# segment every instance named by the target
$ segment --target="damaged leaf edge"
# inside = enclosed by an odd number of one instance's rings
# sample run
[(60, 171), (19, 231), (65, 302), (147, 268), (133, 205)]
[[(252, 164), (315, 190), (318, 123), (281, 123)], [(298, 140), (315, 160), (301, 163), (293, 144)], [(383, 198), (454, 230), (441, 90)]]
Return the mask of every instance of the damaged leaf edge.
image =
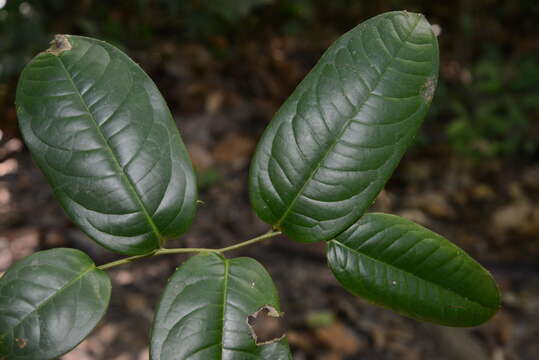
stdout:
[(260, 312), (265, 310), (268, 311), (266, 315), (272, 317), (277, 318), (281, 318), (284, 314), (284, 312), (280, 312), (276, 310), (272, 305), (266, 304), (261, 307), (253, 313), (247, 316), (246, 322), (249, 328), (251, 335), (255, 342), (256, 346), (261, 346), (271, 344), (280, 341), (286, 337), (286, 331), (280, 336), (267, 341), (259, 342), (258, 339), (258, 335), (257, 335), (253, 325), (250, 321), (251, 319), (256, 320)]
[(57, 34), (54, 38), (50, 43), (51, 46), (44, 52), (47, 53), (57, 56), (61, 54), (63, 52), (68, 51), (72, 49), (72, 45), (69, 41), (69, 39), (68, 35), (66, 35)]
[(434, 96), (437, 85), (437, 80), (436, 76), (430, 76), (423, 85), (421, 89), (421, 95), (425, 101), (425, 102), (430, 103), (432, 100)]

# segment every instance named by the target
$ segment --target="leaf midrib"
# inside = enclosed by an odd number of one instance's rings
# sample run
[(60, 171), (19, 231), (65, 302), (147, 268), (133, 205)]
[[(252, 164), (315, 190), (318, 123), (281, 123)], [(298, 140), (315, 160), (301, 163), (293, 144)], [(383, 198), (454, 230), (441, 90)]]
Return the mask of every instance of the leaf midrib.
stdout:
[(144, 204), (141, 197), (132, 181), (121, 166), (107, 138), (103, 133), (97, 121), (85, 101), (80, 91), (74, 82), (72, 77), (60, 56), (55, 56), (60, 64), (79, 99), (86, 112), (89, 116), (96, 130), (112, 160), (112, 164), (116, 168), (117, 172), (123, 180), (129, 191), (132, 195), (143, 214), (146, 220), (150, 226), (157, 239), (159, 246), (163, 244), (164, 239), (150, 215)]
[(418, 15), (418, 19), (410, 31), (406, 38), (402, 40), (402, 43), (397, 51), (378, 78), (369, 94), (365, 99), (358, 107), (354, 114), (350, 116), (342, 127), (339, 133), (320, 159), (315, 167), (308, 176), (283, 214), (274, 225), (275, 227), (280, 229), (282, 224), (288, 215), (292, 210), (295, 204), (313, 178), (327, 158), (332, 152), (340, 139), (356, 115), (359, 114), (370, 97), (374, 95), (373, 92), (378, 86), (387, 71), (391, 66), (404, 46), (415, 30), (422, 18)]
[(222, 315), (221, 320), (222, 318), (221, 327), (221, 344), (220, 346), (221, 358), (223, 358), (224, 344), (225, 327), (225, 323), (226, 319), (225, 318), (227, 306), (228, 289), (229, 271), (230, 261), (226, 259), (223, 259), (224, 263), (224, 273), (223, 296), (223, 300)]
[(327, 242), (343, 248), (344, 248), (359, 255), (359, 256), (363, 256), (375, 262), (391, 268), (395, 270), (406, 274), (419, 280), (433, 285), (434, 286), (450, 292), (457, 296), (469, 301), (483, 308), (490, 310), (496, 310), (496, 307), (491, 307), (482, 303), (475, 299), (472, 299), (459, 293), (455, 290), (451, 288), (447, 288), (443, 286), (428, 279), (425, 279), (405, 269), (400, 268), (392, 264), (388, 263), (369, 255), (365, 253), (350, 247), (343, 243), (336, 240), (337, 239), (333, 239)]
[(60, 295), (77, 282), (87, 274), (92, 271), (96, 269), (95, 264), (90, 264), (88, 268), (83, 271), (78, 275), (52, 294), (44, 301), (41, 303), (34, 309), (19, 320), (17, 324), (13, 326), (12, 331), (13, 331), (23, 323), (25, 322), (28, 317), (37, 312), (44, 307), (50, 302)]

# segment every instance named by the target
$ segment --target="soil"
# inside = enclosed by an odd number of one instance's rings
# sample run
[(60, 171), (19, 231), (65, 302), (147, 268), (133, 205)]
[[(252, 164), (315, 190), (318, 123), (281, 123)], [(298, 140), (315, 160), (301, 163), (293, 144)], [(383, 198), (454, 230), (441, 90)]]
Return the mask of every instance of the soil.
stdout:
[[(539, 165), (532, 159), (493, 159), (479, 163), (457, 157), (442, 142), (413, 147), (373, 206), (374, 210), (398, 214), (421, 223), (455, 242), (493, 273), (503, 293), (503, 307), (486, 325), (470, 329), (453, 329), (418, 322), (369, 304), (339, 287), (325, 263), (324, 244), (298, 244), (283, 236), (227, 255), (232, 256), (251, 256), (265, 265), (278, 287), (288, 329), (287, 335), (296, 360), (396, 359), (401, 360), (441, 359), (539, 360), (539, 192)], [(186, 235), (170, 242), (167, 246), (224, 247), (266, 232), (269, 227), (258, 219), (250, 208), (247, 191), (247, 171), (256, 142), (274, 112), (314, 62), (329, 41), (318, 42), (315, 49), (290, 38), (273, 38), (236, 49), (240, 63), (214, 61), (206, 50), (196, 44), (179, 47), (170, 43), (157, 44), (155, 49), (132, 55), (163, 89), (198, 172), (201, 201), (195, 223)], [(7, 106), (0, 139), (0, 271), (4, 271), (13, 262), (36, 251), (60, 246), (77, 248), (87, 252), (99, 265), (118, 258), (114, 255), (93, 243), (69, 221), (53, 197), (50, 186), (33, 163), (18, 134), (14, 109)], [(111, 305), (105, 318), (91, 336), (62, 359), (67, 360), (148, 360), (148, 336), (155, 306), (168, 277), (188, 257), (178, 255), (148, 259), (109, 270), (114, 284)], [(432, 122), (423, 137), (439, 140), (439, 122)], [(14, 81), (6, 86), (13, 91)]]
[[(539, 256), (539, 166), (528, 163), (491, 162), (486, 166), (470, 166), (449, 157), (442, 151), (430, 151), (427, 158), (423, 149), (416, 149), (406, 157), (374, 205), (375, 210), (399, 214), (432, 228), (461, 246), (491, 271), (499, 283), (503, 294), (503, 308), (488, 324), (472, 329), (452, 329), (418, 322), (369, 304), (340, 288), (325, 264), (324, 244), (299, 244), (282, 236), (228, 255), (252, 256), (267, 267), (279, 290), (295, 359), (496, 359), (539, 359), (539, 268), (537, 260)], [(186, 117), (178, 122), (202, 177), (210, 170), (216, 174), (204, 186), (200, 195), (201, 203), (195, 223), (187, 235), (171, 242), (168, 246), (224, 247), (267, 231), (268, 226), (259, 220), (250, 208), (246, 183), (248, 163), (257, 137), (241, 130), (252, 116), (207, 115)], [(14, 261), (39, 250), (61, 246), (75, 247), (87, 251), (98, 264), (113, 260), (117, 257), (96, 245), (71, 224), (53, 197), (51, 190), (18, 138), (2, 142), (0, 154), (0, 272)], [(168, 277), (187, 257), (179, 255), (149, 259), (109, 270), (113, 281), (113, 297), (107, 316), (90, 337), (62, 359), (66, 360), (105, 359), (147, 359), (148, 334), (155, 305)]]

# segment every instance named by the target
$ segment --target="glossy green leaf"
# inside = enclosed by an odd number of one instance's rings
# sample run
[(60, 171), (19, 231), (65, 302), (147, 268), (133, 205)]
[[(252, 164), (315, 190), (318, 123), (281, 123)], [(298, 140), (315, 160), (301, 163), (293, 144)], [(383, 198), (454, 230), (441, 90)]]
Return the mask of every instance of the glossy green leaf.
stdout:
[(13, 360), (42, 360), (53, 359), (69, 351), (82, 341), (92, 330), (104, 315), (108, 306), (111, 290), (110, 278), (105, 272), (96, 268), (92, 260), (80, 250), (59, 248), (36, 253), (19, 261), (9, 268), (0, 281), (0, 359)]
[(93, 239), (108, 249), (128, 255), (143, 254), (158, 248), (166, 239), (183, 233), (191, 223), (195, 211), (196, 193), (194, 173), (184, 145), (165, 102), (155, 85), (142, 69), (119, 50), (104, 42), (93, 39), (75, 36), (57, 36), (52, 48), (36, 56), (26, 67), (20, 77), (16, 98), (18, 116), (22, 134), (35, 160), (53, 187), (55, 195), (72, 220)]
[(408, 12), (389, 12), (369, 19), (341, 37), (330, 47), (277, 113), (263, 135), (251, 166), (250, 181), (251, 202), (260, 218), (280, 229), (294, 240), (306, 242), (328, 240), (343, 231), (358, 219), (370, 205), (391, 175), (414, 136), (428, 109), (436, 86), (438, 69), (438, 50), (437, 41), (428, 22), (422, 15)]
[(215, 254), (194, 256), (180, 267), (171, 278), (159, 303), (152, 331), (150, 350), (152, 360), (205, 360), (266, 359), (271, 360), (292, 359), (285, 339), (257, 346), (248, 325), (248, 317), (267, 304), (279, 312), (279, 303), (276, 289), (269, 275), (259, 263), (249, 258), (238, 258), (229, 260)]
[(408, 220), (392, 215), (374, 213), (366, 215), (344, 232), (328, 243), (328, 264), (342, 286), (354, 294), (361, 296), (373, 303), (387, 307), (406, 316), (443, 325), (464, 327), (478, 325), (490, 319), (500, 307), (500, 298), (497, 286), (491, 275), (467, 254), (449, 241), (437, 234)]

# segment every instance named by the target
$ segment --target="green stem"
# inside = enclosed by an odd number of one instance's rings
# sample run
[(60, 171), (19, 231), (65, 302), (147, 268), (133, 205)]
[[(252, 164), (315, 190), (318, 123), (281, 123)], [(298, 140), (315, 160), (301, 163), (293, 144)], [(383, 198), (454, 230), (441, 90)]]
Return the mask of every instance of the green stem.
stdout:
[(124, 258), (108, 263), (98, 266), (97, 269), (104, 270), (117, 266), (125, 264), (136, 261), (142, 258), (150, 257), (155, 255), (155, 252), (153, 252), (148, 254), (140, 255)]
[(161, 248), (156, 250), (148, 254), (134, 256), (121, 259), (98, 266), (97, 269), (104, 270), (114, 267), (132, 262), (144, 258), (168, 254), (185, 253), (200, 253), (204, 252), (209, 253), (218, 253), (220, 254), (229, 251), (234, 250), (259, 242), (276, 236), (281, 234), (281, 232), (272, 230), (267, 233), (237, 244), (219, 249), (201, 248), (171, 248), (173, 249)]

